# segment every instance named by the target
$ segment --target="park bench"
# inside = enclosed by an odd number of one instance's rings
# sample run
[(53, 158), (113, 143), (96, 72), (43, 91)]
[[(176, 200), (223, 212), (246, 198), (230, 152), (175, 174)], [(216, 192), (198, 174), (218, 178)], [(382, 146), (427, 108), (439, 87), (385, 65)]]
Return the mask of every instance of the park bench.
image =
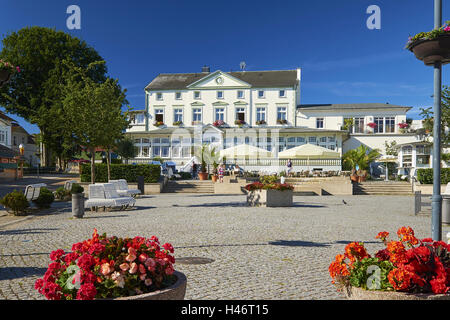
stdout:
[(104, 183), (100, 184), (89, 184), (89, 199), (85, 203), (85, 207), (93, 209), (97, 211), (99, 207), (107, 208), (118, 207), (125, 208), (123, 207), (134, 206), (135, 202), (135, 199), (131, 197), (124, 197), (119, 195), (116, 190), (114, 185), (111, 183)]
[(127, 181), (124, 179), (120, 179), (118, 180), (110, 180), (110, 183), (114, 183), (116, 187), (116, 190), (119, 194), (126, 195), (134, 197), (142, 193), (141, 192), (139, 189), (129, 189)]
[(34, 200), (38, 199), (38, 198), (40, 194), (40, 190), (42, 187), (46, 187), (47, 185), (43, 183), (39, 183), (41, 184), (37, 184), (27, 185), (25, 189), (25, 196), (26, 198), (29, 202)]

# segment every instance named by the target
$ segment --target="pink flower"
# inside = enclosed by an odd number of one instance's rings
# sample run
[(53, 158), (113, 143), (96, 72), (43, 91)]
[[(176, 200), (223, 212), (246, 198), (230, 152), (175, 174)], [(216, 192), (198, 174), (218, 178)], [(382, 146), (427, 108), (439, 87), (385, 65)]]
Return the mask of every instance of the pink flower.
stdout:
[(147, 270), (146, 269), (144, 265), (142, 264), (140, 264), (139, 267), (139, 271), (141, 274), (145, 274)]
[(136, 249), (132, 248), (134, 247), (129, 247), (128, 249), (128, 253), (132, 255), (135, 255), (136, 257), (137, 253)]
[(150, 278), (145, 279), (145, 282), (144, 282), (146, 286), (150, 286), (152, 283), (152, 279)]
[(126, 271), (129, 270), (130, 267), (128, 263), (122, 263), (119, 267), (122, 271)]
[(138, 265), (134, 262), (133, 262), (130, 267), (129, 273), (131, 274), (135, 274), (138, 270)]
[(139, 261), (143, 263), (146, 263), (144, 262), (148, 259), (148, 255), (147, 255), (143, 253), (144, 254), (139, 255)]
[(146, 274), (144, 273), (145, 274), (141, 274), (139, 277), (141, 281), (144, 281), (146, 278)]
[(123, 276), (118, 272), (114, 272), (111, 277), (114, 281), (118, 287), (123, 288), (125, 285), (125, 281)]
[(165, 271), (166, 275), (172, 275), (174, 272), (173, 266), (169, 264), (166, 268)]
[(450, 32), (450, 24), (448, 27), (447, 25), (444, 29), (444, 31), (449, 32)]
[(156, 263), (154, 259), (150, 258), (148, 258), (145, 262), (145, 266), (149, 268), (153, 268), (152, 269), (156, 266)]
[(130, 254), (124, 259), (129, 262), (134, 262), (132, 261), (136, 260), (136, 255)]
[(100, 273), (105, 276), (111, 273), (111, 271), (112, 271), (110, 266), (109, 263), (106, 263), (102, 264), (100, 269)]

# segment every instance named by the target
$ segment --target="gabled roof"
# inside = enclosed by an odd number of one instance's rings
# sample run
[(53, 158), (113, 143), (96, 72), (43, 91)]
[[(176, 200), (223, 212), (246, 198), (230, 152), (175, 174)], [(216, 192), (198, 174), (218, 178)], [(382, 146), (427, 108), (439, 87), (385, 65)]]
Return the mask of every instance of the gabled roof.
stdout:
[(409, 110), (413, 107), (406, 106), (394, 105), (386, 103), (354, 103), (352, 104), (306, 104), (298, 105), (297, 108), (298, 110), (307, 111), (335, 111), (348, 110), (369, 109), (400, 109)]
[(13, 158), (20, 155), (18, 153), (11, 149), (5, 146), (0, 144), (0, 158)]
[[(294, 87), (297, 83), (297, 70), (282, 70), (278, 71), (253, 71), (231, 72), (223, 72), (249, 84), (253, 87), (258, 88), (283, 87)], [(145, 90), (179, 90), (186, 89), (191, 84), (198, 81), (203, 78), (208, 76), (212, 73), (188, 73), (160, 74), (149, 84), (145, 88)]]

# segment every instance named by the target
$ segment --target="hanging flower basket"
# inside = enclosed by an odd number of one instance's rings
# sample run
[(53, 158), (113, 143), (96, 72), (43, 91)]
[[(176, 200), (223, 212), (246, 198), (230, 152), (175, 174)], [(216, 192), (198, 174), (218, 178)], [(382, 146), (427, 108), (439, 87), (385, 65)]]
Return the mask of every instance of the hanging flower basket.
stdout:
[(444, 64), (450, 63), (450, 20), (445, 25), (438, 29), (436, 29), (426, 33), (422, 32), (413, 37), (410, 37), (406, 47), (408, 49), (415, 54), (416, 58), (424, 62), (425, 65), (430, 66), (434, 65), (437, 62)]

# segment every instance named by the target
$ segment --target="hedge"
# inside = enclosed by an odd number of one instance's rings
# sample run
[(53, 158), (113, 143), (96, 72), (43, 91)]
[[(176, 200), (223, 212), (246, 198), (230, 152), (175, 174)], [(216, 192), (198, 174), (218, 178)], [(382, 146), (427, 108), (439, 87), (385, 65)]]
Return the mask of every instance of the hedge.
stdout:
[[(160, 165), (146, 164), (129, 165), (125, 164), (111, 164), (110, 168), (111, 170), (111, 180), (125, 179), (127, 182), (136, 183), (138, 176), (144, 176), (144, 183), (155, 183), (159, 181), (161, 173)], [(107, 173), (107, 164), (95, 164), (95, 181), (100, 183), (104, 182), (108, 182)], [(91, 163), (82, 163), (81, 166), (81, 173), (80, 177), (82, 182), (91, 182)]]
[[(418, 181), (422, 184), (433, 184), (433, 169), (429, 168), (431, 169), (418, 169), (417, 172), (417, 177)], [(450, 168), (441, 168), (441, 174), (440, 176), (441, 180), (441, 184), (445, 184), (445, 185), (450, 182)]]

